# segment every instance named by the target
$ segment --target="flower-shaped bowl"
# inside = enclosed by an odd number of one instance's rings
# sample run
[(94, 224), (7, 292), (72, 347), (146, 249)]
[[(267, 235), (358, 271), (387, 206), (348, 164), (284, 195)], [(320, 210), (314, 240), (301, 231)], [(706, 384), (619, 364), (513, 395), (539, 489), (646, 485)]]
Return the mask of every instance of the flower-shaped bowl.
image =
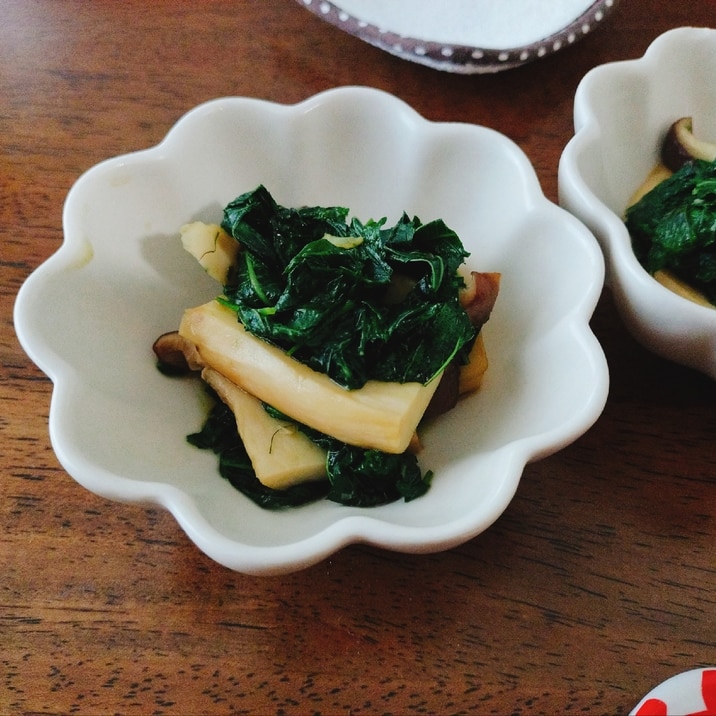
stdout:
[[(533, 169), (519, 148), (499, 133), (474, 125), (430, 123), (393, 96), (369, 88), (348, 87), (331, 90), (290, 107), (250, 98), (224, 98), (205, 103), (182, 117), (159, 146), (105, 161), (82, 175), (67, 196), (64, 214), (65, 239), (58, 251), (29, 277), (16, 298), (16, 331), (27, 353), (54, 382), (49, 425), (52, 445), (66, 471), (88, 489), (109, 499), (165, 506), (199, 548), (222, 565), (249, 574), (278, 574), (310, 566), (351, 543), (367, 543), (396, 551), (424, 553), (448, 549), (475, 537), (498, 518), (513, 497), (526, 463), (549, 455), (579, 437), (598, 417), (606, 399), (608, 377), (604, 355), (588, 324), (603, 284), (603, 259), (595, 239), (579, 221), (544, 197)], [(425, 497), (368, 509), (342, 506), (325, 500), (287, 511), (264, 511), (219, 476), (215, 457), (186, 443), (185, 436), (201, 427), (206, 407), (199, 381), (167, 378), (156, 369), (151, 346), (158, 334), (175, 329), (185, 308), (215, 297), (217, 286), (181, 247), (178, 228), (189, 220), (218, 221), (225, 203), (262, 182), (282, 205), (343, 205), (360, 219), (385, 217), (395, 222), (404, 211), (425, 221), (440, 217), (461, 235), (475, 270), (502, 272), (501, 292), (484, 334), (490, 365), (482, 388), (424, 431), (421, 464), (435, 474)]]
[(662, 141), (670, 125), (681, 117), (692, 116), (696, 134), (716, 142), (716, 30), (705, 28), (677, 28), (658, 37), (641, 58), (602, 65), (590, 71), (578, 85), (574, 105), (575, 133), (563, 152), (559, 168), (560, 204), (583, 221), (599, 240), (606, 258), (607, 272), (606, 279), (626, 326), (644, 346), (667, 359), (696, 369), (716, 379), (716, 309), (697, 304), (664, 287), (644, 270), (635, 256), (623, 218), (631, 198), (658, 162)]

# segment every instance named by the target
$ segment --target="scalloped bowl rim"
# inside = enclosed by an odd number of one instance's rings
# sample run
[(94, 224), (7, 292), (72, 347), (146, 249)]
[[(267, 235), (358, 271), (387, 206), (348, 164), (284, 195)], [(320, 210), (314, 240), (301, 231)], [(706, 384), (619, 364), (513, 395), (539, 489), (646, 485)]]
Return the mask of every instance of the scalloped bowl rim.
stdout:
[[(65, 237), (60, 249), (30, 275), (19, 291), (15, 307), (16, 334), (28, 355), (54, 382), (49, 421), (51, 443), (64, 469), (85, 488), (108, 499), (162, 506), (171, 512), (190, 539), (212, 559), (234, 570), (259, 576), (284, 573), (311, 566), (351, 543), (366, 543), (403, 552), (424, 553), (450, 549), (478, 535), (499, 517), (512, 499), (526, 464), (561, 449), (585, 432), (602, 413), (608, 389), (608, 373), (603, 353), (588, 324), (603, 285), (603, 260), (594, 237), (578, 221), (544, 197), (531, 164), (515, 143), (495, 131), (473, 125), (430, 122), (394, 96), (370, 88), (342, 86), (290, 106), (252, 98), (227, 97), (206, 102), (184, 115), (157, 146), (103, 161), (83, 174), (68, 193), (63, 216)], [(490, 369), (494, 376), (483, 400), (498, 390), (501, 370), (526, 382), (515, 387), (517, 399), (531, 391), (545, 391), (529, 371), (547, 371), (550, 347), (565, 350), (564, 390), (580, 393), (578, 405), (565, 407), (569, 415), (549, 417), (556, 423), (529, 430), (542, 419), (537, 413), (517, 416), (514, 436), (498, 444), (510, 404), (498, 405), (501, 418), (495, 421), (495, 448), (473, 456), (473, 443), (457, 444), (455, 456), (445, 457), (446, 481), (463, 478), (463, 471), (477, 459), (500, 472), (475, 478), (485, 483), (486, 502), (462, 508), (442, 522), (424, 516), (431, 503), (452, 509), (455, 496), (437, 497), (442, 487), (436, 478), (429, 494), (417, 501), (364, 510), (322, 503), (279, 515), (262, 512), (217, 476), (212, 455), (208, 488), (165, 476), (163, 460), (171, 464), (186, 431), (156, 423), (157, 412), (167, 404), (176, 412), (176, 391), (189, 395), (195, 422), (203, 412), (195, 389), (183, 383), (167, 387), (153, 366), (149, 339), (190, 304), (192, 291), (207, 300), (217, 292), (204, 286), (177, 291), (176, 277), (187, 275), (186, 253), (172, 249), (166, 277), (162, 260), (151, 254), (155, 242), (165, 252), (169, 235), (176, 245), (176, 233), (189, 214), (202, 219), (249, 186), (234, 184), (234, 174), (263, 181), (274, 171), (281, 204), (281, 191), (317, 203), (339, 203), (341, 190), (369, 206), (371, 201), (410, 211), (409, 200), (390, 198), (386, 204), (360, 176), (360, 151), (336, 172), (357, 172), (352, 186), (323, 175), (325, 165), (310, 158), (263, 156), (251, 132), (272, 131), (287, 151), (299, 151), (293, 131), (314, 146), (335, 143), (341, 131), (360, 142), (376, 143), (389, 154), (403, 141), (407, 162), (432, 162), (431, 169), (448, 171), (466, 152), (481, 151), (512, 177), (527, 219), (542, 222), (572, 256), (574, 281), (545, 299), (544, 334), (530, 335), (530, 326), (511, 326), (539, 361), (523, 367), (524, 356), (514, 356)], [(125, 350), (130, 363), (135, 340), (148, 351), (130, 367), (140, 375), (141, 390), (125, 380), (120, 391), (96, 366), (112, 350)], [(226, 525), (229, 501), (250, 528), (259, 519), (302, 534), (273, 542), (238, 538)], [(509, 346), (508, 320), (499, 325), (499, 313), (521, 297), (503, 278), (505, 308), (496, 308), (491, 329), (494, 346)], [(99, 286), (111, 296), (97, 299), (118, 310), (122, 334), (105, 334), (103, 306), (84, 309), (83, 294), (100, 297)], [(214, 135), (235, 137), (239, 123), (244, 161), (223, 165), (225, 151), (211, 145)], [(211, 152), (218, 179), (204, 167), (203, 183), (173, 168), (197, 167), (203, 151)], [(44, 315), (49, 294), (56, 298), (67, 318), (61, 330)], [(126, 411), (123, 419), (110, 423), (117, 436), (91, 432), (114, 410)], [(483, 408), (475, 401), (446, 419), (457, 423)], [(438, 198), (448, 206), (467, 191), (460, 182)], [(132, 239), (121, 245), (100, 235), (99, 226)], [(129, 216), (122, 202), (143, 204), (146, 216)], [(133, 425), (146, 417), (152, 426), (152, 442)], [(425, 209), (437, 192), (424, 188), (417, 203)], [(130, 441), (138, 457), (123, 456), (117, 446)], [(343, 146), (330, 148), (332, 160), (342, 163)], [(135, 311), (109, 299), (114, 297), (136, 303)], [(295, 166), (305, 170), (306, 182), (295, 182)], [(319, 201), (310, 192), (334, 193), (327, 202)], [(100, 332), (104, 341), (90, 342), (84, 334)], [(141, 321), (135, 314), (147, 305), (154, 307)], [(364, 125), (380, 115), (380, 131)], [(152, 468), (153, 479), (132, 472)], [(195, 460), (195, 452), (181, 455), (181, 461)], [(496, 258), (505, 247), (493, 244)], [(388, 193), (396, 182), (385, 178)], [(163, 184), (175, 181), (174, 193)], [(141, 191), (155, 192), (150, 201)]]
[[(575, 94), (574, 109), (575, 134), (564, 149), (559, 166), (559, 184), (560, 204), (584, 222), (601, 243), (607, 266), (606, 283), (613, 291), (618, 309), (628, 329), (646, 347), (662, 357), (698, 370), (716, 379), (716, 311), (684, 299), (660, 284), (643, 269), (632, 250), (629, 235), (621, 218), (628, 199), (657, 160), (659, 137), (674, 120), (699, 106), (698, 91), (675, 72), (673, 62), (680, 68), (682, 63), (696, 63), (704, 51), (716, 62), (716, 29), (684, 27), (670, 30), (656, 38), (640, 58), (608, 63), (594, 68), (582, 79)], [(621, 144), (609, 153), (607, 143), (616, 127), (635, 124), (630, 115), (643, 107), (636, 101), (639, 96), (651, 101), (644, 110), (650, 124), (646, 134), (649, 138), (643, 149), (644, 157), (638, 163)], [(613, 181), (604, 180), (608, 168), (588, 179), (585, 175), (595, 154), (613, 157), (622, 176), (633, 171), (637, 177), (617, 195), (608, 194), (619, 180), (616, 171), (608, 175)], [(680, 105), (665, 106), (653, 100), (653, 93), (668, 92), (663, 86), (683, 94), (684, 100)], [(607, 116), (607, 107), (614, 112), (613, 122), (608, 127), (600, 126), (600, 119)], [(619, 102), (621, 90), (630, 91), (631, 103)], [(710, 127), (716, 133), (716, 117)], [(716, 91), (712, 90), (712, 99), (716, 99)]]

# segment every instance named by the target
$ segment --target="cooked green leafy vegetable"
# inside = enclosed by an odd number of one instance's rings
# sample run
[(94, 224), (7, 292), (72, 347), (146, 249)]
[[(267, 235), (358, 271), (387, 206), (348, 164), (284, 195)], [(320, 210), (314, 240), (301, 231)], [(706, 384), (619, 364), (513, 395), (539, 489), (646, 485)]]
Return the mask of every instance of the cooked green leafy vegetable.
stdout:
[[(423, 477), (415, 455), (408, 453), (397, 455), (374, 450), (367, 450), (348, 445), (302, 425), (298, 426), (312, 441), (327, 450), (327, 481), (306, 482), (281, 490), (272, 489), (263, 485), (257, 478), (236, 427), (235, 417), (229, 408), (217, 398), (199, 432), (187, 436), (188, 442), (197, 447), (214, 451), (219, 459), (219, 473), (235, 487), (261, 507), (274, 510), (298, 506), (324, 498), (346, 505), (370, 507), (404, 498), (407, 502), (426, 493), (433, 473), (427, 472)], [(291, 420), (266, 405), (268, 413), (287, 421)]]
[[(280, 206), (262, 185), (240, 196), (225, 206), (221, 229), (240, 244), (240, 251), (223, 250), (222, 257), (231, 257), (215, 276), (226, 277), (220, 302), (236, 313), (236, 318), (248, 332), (283, 349), (291, 357), (326, 375), (348, 391), (361, 388), (370, 380), (398, 383), (429, 383), (449, 364), (465, 363), (479, 331), (460, 302), (460, 288), (465, 285), (457, 270), (468, 254), (457, 235), (440, 220), (425, 223), (404, 214), (394, 226), (387, 228), (385, 220), (363, 222), (348, 218), (348, 210), (341, 207), (306, 207), (294, 209)], [(186, 437), (192, 445), (217, 453), (220, 474), (256, 503), (268, 509), (280, 509), (326, 498), (342, 504), (367, 507), (402, 499), (409, 501), (428, 491), (432, 472), (423, 473), (413, 452), (397, 454), (350, 445), (296, 421), (264, 403), (265, 411), (282, 422), (293, 422), (306, 437), (325, 451), (327, 480), (306, 482), (281, 490), (268, 488), (259, 481), (240, 436), (232, 410), (210, 389), (216, 401), (200, 431)], [(203, 259), (206, 243), (199, 232), (197, 258)]]
[(257, 477), (236, 427), (235, 417), (229, 407), (216, 398), (216, 402), (211, 409), (200, 431), (187, 436), (187, 441), (196, 447), (211, 450), (218, 455), (219, 463), (219, 473), (236, 488), (261, 507), (273, 510), (299, 506), (325, 497), (329, 490), (329, 483), (325, 481), (307, 482), (296, 485), (284, 490), (277, 490), (264, 486)]
[(705, 295), (711, 303), (716, 304), (716, 162), (694, 160), (660, 183), (626, 211), (626, 222), (637, 258), (649, 273), (653, 274), (660, 270), (666, 270)]
[[(367, 507), (382, 504), (404, 498), (406, 502), (421, 496), (427, 492), (433, 474), (428, 471), (423, 477), (415, 455), (411, 453), (391, 454), (373, 449), (366, 449), (346, 444), (342, 442), (302, 424), (297, 424), (299, 429), (312, 441), (327, 451), (327, 476), (331, 486), (327, 498), (342, 504)], [(269, 414), (282, 420), (291, 420), (270, 406), (264, 405)]]
[[(307, 207), (294, 209), (279, 206), (263, 185), (238, 197), (225, 207), (222, 228), (242, 244), (234, 279), (224, 287), (224, 302), (236, 311), (246, 330), (286, 350), (292, 357), (327, 375), (347, 389), (359, 388), (368, 380), (429, 383), (453, 358), (464, 359), (477, 333), (460, 303), (458, 290), (463, 283), (456, 270), (468, 255), (457, 235), (439, 220), (425, 224), (404, 214), (395, 227), (385, 228), (385, 220), (362, 222), (354, 218), (348, 221), (348, 210), (341, 207)], [(396, 277), (405, 292), (395, 299)]]

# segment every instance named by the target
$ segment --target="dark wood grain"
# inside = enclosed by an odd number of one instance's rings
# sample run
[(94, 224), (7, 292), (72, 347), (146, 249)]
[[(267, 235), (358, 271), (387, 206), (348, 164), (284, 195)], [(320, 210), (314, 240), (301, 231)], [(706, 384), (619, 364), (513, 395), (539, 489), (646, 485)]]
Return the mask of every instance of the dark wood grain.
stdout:
[(292, 1), (236, 0), (230, 2), (5, 0), (0, 11), (0, 672), (0, 714), (334, 714), (415, 713), (544, 714), (570, 713), (626, 714), (653, 685), (677, 672), (716, 661), (716, 518), (715, 383), (645, 352), (626, 334), (606, 291), (592, 321), (610, 364), (613, 382), (607, 407), (595, 427), (565, 450), (527, 468), (514, 500), (500, 520), (480, 537), (443, 555), (407, 556), (355, 545), (307, 571), (280, 578), (252, 578), (230, 572), (199, 553), (166, 512), (109, 502), (86, 492), (61, 469), (50, 447), (46, 428), (52, 385), (22, 352), (14, 333), (11, 313), (18, 286), (62, 243), (61, 212), (66, 193), (79, 174), (104, 158), (155, 144), (184, 112), (208, 98), (236, 94), (292, 103), (339, 84), (371, 85), (393, 92), (430, 119), (475, 122), (499, 129), (516, 141), (533, 161), (547, 196), (555, 201), (558, 158), (572, 131), (572, 96), (582, 75), (597, 63), (639, 56), (659, 33), (677, 25), (714, 23), (714, 2), (674, 3), (669, 0), (623, 0), (606, 26), (562, 53), (504, 75), (477, 77), (450, 76), (393, 58), (322, 22)]

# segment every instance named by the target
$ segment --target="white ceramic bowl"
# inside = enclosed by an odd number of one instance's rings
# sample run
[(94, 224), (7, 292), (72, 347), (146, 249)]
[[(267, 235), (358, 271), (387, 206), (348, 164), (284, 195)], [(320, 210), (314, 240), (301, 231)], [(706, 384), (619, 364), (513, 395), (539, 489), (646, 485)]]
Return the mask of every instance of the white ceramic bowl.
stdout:
[[(89, 490), (112, 499), (162, 505), (171, 511), (191, 539), (209, 556), (232, 569), (253, 574), (276, 574), (312, 565), (349, 543), (362, 542), (406, 552), (433, 552), (463, 543), (487, 528), (509, 504), (526, 463), (554, 452), (582, 434), (598, 417), (606, 399), (608, 376), (604, 355), (587, 325), (603, 285), (603, 258), (594, 237), (572, 216), (544, 198), (530, 163), (514, 143), (492, 130), (470, 125), (430, 123), (389, 94), (365, 88), (340, 88), (290, 107), (247, 98), (218, 99), (196, 108), (180, 120), (158, 147), (103, 162), (83, 175), (68, 194), (64, 215), (65, 240), (59, 251), (29, 277), (17, 297), (15, 319), (18, 336), (27, 353), (55, 382), (49, 421), (51, 442), (66, 471)], [(216, 286), (181, 247), (177, 229), (189, 219), (218, 220), (227, 201), (263, 182), (282, 205), (348, 205), (358, 218), (386, 217), (395, 222), (404, 210), (425, 220), (441, 217), (461, 235), (476, 269), (503, 272), (500, 297), (484, 334), (491, 363), (483, 389), (425, 432), (422, 464), (436, 473), (429, 493), (420, 499), (367, 509), (345, 507), (326, 501), (276, 514), (258, 508), (219, 476), (215, 456), (187, 445), (184, 436), (200, 427), (206, 409), (198, 381), (167, 378), (157, 371), (150, 345), (158, 334), (177, 327), (184, 308), (215, 297)]]
[(560, 203), (588, 226), (601, 243), (607, 261), (607, 281), (625, 323), (634, 336), (649, 349), (668, 359), (694, 368), (716, 379), (716, 310), (693, 303), (662, 286), (641, 267), (633, 253), (629, 235), (622, 220), (628, 201), (658, 160), (661, 141), (670, 124), (681, 116), (693, 116), (696, 134), (716, 141), (716, 29), (678, 28), (657, 37), (642, 58), (608, 64), (595, 68), (584, 77), (576, 93), (574, 107), (575, 134), (565, 149), (559, 167)]
[(400, 58), (439, 70), (461, 74), (481, 74), (498, 72), (517, 67), (552, 54), (568, 47), (599, 27), (616, 5), (618, 0), (553, 0), (540, 2), (532, 0), (387, 0), (296, 0), (311, 12), (344, 31)]

